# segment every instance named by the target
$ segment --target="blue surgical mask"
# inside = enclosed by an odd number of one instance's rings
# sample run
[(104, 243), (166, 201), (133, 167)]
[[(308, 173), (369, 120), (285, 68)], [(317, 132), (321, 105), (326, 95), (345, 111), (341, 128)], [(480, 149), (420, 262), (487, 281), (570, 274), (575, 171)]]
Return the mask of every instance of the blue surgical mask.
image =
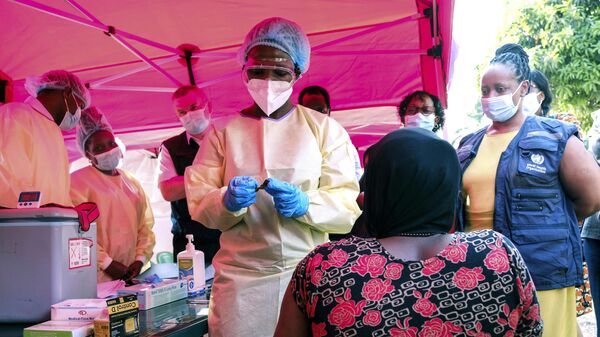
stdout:
[(201, 133), (209, 126), (210, 119), (206, 117), (206, 108), (202, 108), (204, 109), (199, 109), (187, 112), (187, 113), (179, 118), (182, 124), (186, 130), (189, 134), (196, 135)]
[(482, 97), (481, 100), (482, 109), (484, 113), (487, 117), (493, 121), (500, 122), (504, 122), (508, 120), (514, 116), (517, 110), (518, 102), (516, 106), (513, 101), (513, 96), (517, 91), (520, 87), (520, 83), (517, 89), (513, 93), (494, 97)]
[(103, 171), (111, 171), (115, 169), (118, 165), (120, 161), (123, 156), (121, 151), (118, 146), (103, 153), (93, 156), (96, 160), (95, 166), (99, 169)]
[(433, 130), (435, 123), (435, 114), (424, 115), (424, 114), (420, 112), (412, 115), (404, 115), (405, 123), (405, 127), (415, 127), (424, 129), (429, 130)]

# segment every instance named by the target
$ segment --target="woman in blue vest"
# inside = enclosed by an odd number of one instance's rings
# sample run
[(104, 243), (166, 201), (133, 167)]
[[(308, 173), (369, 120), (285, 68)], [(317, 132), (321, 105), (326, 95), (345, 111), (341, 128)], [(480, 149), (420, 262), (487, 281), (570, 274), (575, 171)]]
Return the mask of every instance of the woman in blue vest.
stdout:
[(492, 120), (492, 124), (463, 138), (457, 150), (463, 173), (462, 200), (458, 228), (468, 231), (492, 228), (510, 238), (521, 252), (534, 280), (538, 293), (542, 317), (545, 323), (544, 336), (576, 336), (575, 285), (582, 283), (582, 252), (577, 219), (585, 218), (600, 208), (600, 171), (592, 157), (587, 153), (574, 125), (553, 119), (525, 115), (522, 108), (522, 98), (528, 94), (530, 87), (530, 72), (527, 54), (519, 44), (507, 44), (498, 49), (481, 79), (481, 103), (484, 114)]

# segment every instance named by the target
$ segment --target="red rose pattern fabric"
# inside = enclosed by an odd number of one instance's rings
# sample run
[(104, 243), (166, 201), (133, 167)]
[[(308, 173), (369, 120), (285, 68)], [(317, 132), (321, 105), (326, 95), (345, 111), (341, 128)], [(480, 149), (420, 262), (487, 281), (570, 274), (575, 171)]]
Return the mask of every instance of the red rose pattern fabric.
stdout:
[(501, 234), (491, 231), (479, 231), (470, 233), (455, 233), (453, 242), (436, 256), (424, 261), (404, 261), (396, 258), (386, 251), (377, 240), (353, 237), (319, 246), (298, 265), (292, 278), (291, 285), (296, 303), (309, 319), (314, 336), (385, 336), (408, 337), (452, 337), (541, 336), (543, 326), (533, 283), (522, 258), (512, 243)]

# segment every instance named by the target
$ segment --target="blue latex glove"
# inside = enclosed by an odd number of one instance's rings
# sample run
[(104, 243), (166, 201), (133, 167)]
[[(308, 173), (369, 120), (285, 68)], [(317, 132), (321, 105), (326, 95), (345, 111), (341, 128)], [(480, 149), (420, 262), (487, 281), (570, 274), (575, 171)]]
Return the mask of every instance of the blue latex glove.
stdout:
[(149, 275), (143, 278), (144, 283), (147, 283), (154, 284), (162, 282), (162, 279), (156, 274), (151, 274), (153, 275)]
[(270, 194), (273, 198), (276, 210), (283, 216), (294, 218), (302, 216), (308, 211), (309, 203), (308, 196), (297, 187), (289, 183), (273, 178), (269, 178), (269, 181), (266, 187), (264, 188), (266, 192)]
[(228, 187), (223, 200), (225, 206), (229, 211), (234, 212), (238, 211), (243, 208), (251, 205), (256, 202), (256, 189), (258, 185), (257, 181), (252, 177), (248, 176), (237, 176), (230, 180)]

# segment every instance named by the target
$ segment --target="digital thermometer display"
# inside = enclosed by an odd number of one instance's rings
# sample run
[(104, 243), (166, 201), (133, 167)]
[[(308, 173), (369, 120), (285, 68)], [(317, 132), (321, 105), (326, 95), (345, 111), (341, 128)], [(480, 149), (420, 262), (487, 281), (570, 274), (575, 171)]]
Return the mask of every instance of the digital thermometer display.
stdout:
[(17, 207), (18, 208), (38, 208), (40, 207), (41, 197), (41, 192), (37, 191), (32, 191), (28, 192), (21, 192), (19, 196)]

